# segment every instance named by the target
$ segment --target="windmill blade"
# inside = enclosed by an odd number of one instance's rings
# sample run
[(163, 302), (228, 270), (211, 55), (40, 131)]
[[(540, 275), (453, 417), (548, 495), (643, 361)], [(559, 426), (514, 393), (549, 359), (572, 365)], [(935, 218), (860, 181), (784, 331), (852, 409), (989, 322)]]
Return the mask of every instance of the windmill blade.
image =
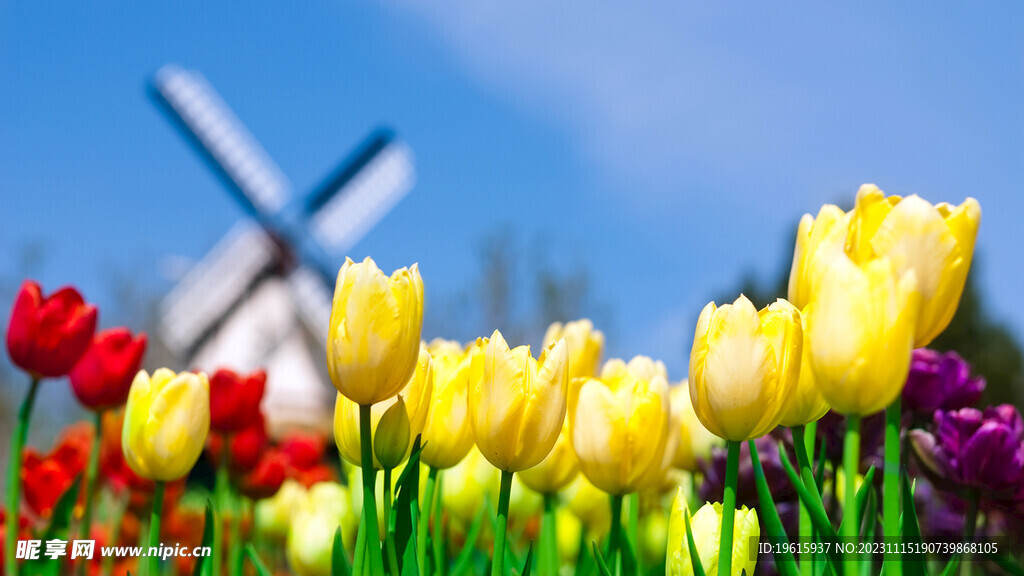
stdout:
[(395, 139), (390, 131), (378, 131), (347, 161), (312, 195), (307, 210), (312, 235), (328, 256), (342, 256), (371, 229), (413, 186), (415, 177), (411, 150), (403, 143)]
[(304, 266), (299, 266), (289, 275), (288, 280), (292, 295), (304, 323), (317, 338), (321, 344), (326, 345), (329, 331), (329, 324), (332, 307), (332, 294), (322, 275), (314, 269)]
[(290, 194), (290, 185), (278, 167), (200, 73), (183, 69), (172, 63), (161, 68), (154, 76), (152, 82), (153, 93), (204, 157), (230, 185), (250, 214), (265, 219), (277, 214), (286, 203)]
[(160, 335), (167, 347), (178, 356), (188, 357), (253, 286), (276, 267), (279, 257), (278, 247), (262, 229), (250, 221), (237, 223), (200, 262), (191, 269), (160, 305)]

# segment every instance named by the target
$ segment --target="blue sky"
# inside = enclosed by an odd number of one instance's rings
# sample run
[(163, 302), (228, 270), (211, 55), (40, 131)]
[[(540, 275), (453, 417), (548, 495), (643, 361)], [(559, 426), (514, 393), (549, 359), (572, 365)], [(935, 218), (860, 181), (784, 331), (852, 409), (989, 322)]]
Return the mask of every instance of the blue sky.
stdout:
[(41, 241), (47, 259), (36, 274), (48, 287), (72, 281), (101, 304), (110, 301), (110, 270), (131, 271), (149, 287), (166, 287), (159, 268), (166, 255), (201, 256), (242, 214), (220, 185), (144, 95), (145, 80), (170, 60), (202, 71), (300, 190), (311, 188), (372, 126), (392, 124), (417, 153), (418, 186), (351, 254), (372, 255), (385, 269), (419, 261), (430, 292), (450, 294), (475, 278), (479, 239), (504, 224), (519, 237), (544, 236), (547, 262), (583, 262), (591, 271), (597, 298), (614, 308), (618, 334), (609, 352), (626, 356), (642, 352), (665, 359), (674, 379), (683, 377), (695, 318), (708, 299), (735, 285), (746, 270), (772, 275), (791, 256), (784, 253), (797, 218), (827, 202), (850, 202), (859, 184), (873, 181), (891, 194), (919, 194), (934, 202), (979, 198), (984, 212), (977, 253), (992, 311), (1024, 334), (1022, 229), (1024, 170), (1024, 11), (1019, 4), (994, 2), (984, 9), (953, 3), (767, 3), (703, 5), (525, 1), (506, 6), (468, 0), (425, 0), (375, 3), (125, 3), (0, 3), (0, 273), (15, 274), (21, 246)]

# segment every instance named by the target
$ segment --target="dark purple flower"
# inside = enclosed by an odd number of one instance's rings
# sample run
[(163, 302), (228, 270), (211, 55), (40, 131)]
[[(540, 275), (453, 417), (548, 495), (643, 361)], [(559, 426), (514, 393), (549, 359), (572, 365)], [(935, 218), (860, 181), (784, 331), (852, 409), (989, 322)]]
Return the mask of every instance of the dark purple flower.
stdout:
[(985, 379), (980, 377), (971, 377), (971, 366), (954, 351), (943, 353), (928, 349), (922, 348), (913, 351), (911, 367), (903, 393), (904, 409), (930, 416), (936, 409), (950, 411), (971, 406), (979, 399), (985, 387)]
[(910, 431), (915, 450), (924, 464), (941, 478), (957, 486), (982, 489), (994, 496), (1009, 495), (1019, 489), (1024, 476), (1024, 422), (1016, 408), (1010, 404), (987, 408), (984, 412), (971, 408), (949, 411), (936, 410), (934, 414), (934, 433), (921, 430)]

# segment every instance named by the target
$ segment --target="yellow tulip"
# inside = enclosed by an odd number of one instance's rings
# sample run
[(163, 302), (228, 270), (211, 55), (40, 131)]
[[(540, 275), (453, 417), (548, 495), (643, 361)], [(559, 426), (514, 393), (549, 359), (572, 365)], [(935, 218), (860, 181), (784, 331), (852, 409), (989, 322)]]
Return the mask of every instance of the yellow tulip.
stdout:
[(519, 475), (520, 480), (530, 489), (540, 493), (555, 493), (561, 490), (575, 478), (579, 471), (578, 460), (573, 450), (568, 429), (568, 421), (566, 421), (552, 450), (538, 465), (522, 471)]
[(628, 364), (616, 359), (609, 361), (602, 370), (601, 378), (573, 382), (578, 391), (572, 395), (570, 411), (570, 431), (573, 447), (580, 461), (580, 469), (590, 482), (607, 493), (619, 495), (635, 491), (645, 486), (661, 473), (669, 431), (670, 413), (668, 383), (659, 370), (649, 369), (654, 364), (648, 358), (636, 357)]
[(698, 459), (708, 458), (713, 448), (722, 444), (722, 440), (717, 436), (706, 429), (697, 417), (689, 396), (689, 385), (687, 381), (683, 381), (680, 385), (672, 387), (670, 394), (672, 411), (677, 414), (676, 420), (678, 424), (678, 441), (672, 464), (677, 468), (692, 472), (698, 470)]
[(293, 514), (304, 501), (306, 497), (306, 489), (294, 479), (289, 478), (283, 483), (278, 491), (273, 497), (260, 500), (255, 503), (254, 510), (254, 520), (256, 532), (265, 537), (282, 540), (287, 537)]
[(933, 205), (915, 195), (907, 197), (889, 196), (872, 184), (864, 184), (858, 191), (854, 210), (847, 213), (832, 205), (823, 206), (816, 219), (806, 214), (800, 222), (789, 285), (789, 297), (794, 305), (803, 308), (809, 303), (822, 276), (828, 273), (830, 263), (841, 251), (860, 266), (878, 257), (888, 258), (900, 276), (911, 270), (915, 272), (921, 297), (921, 308), (915, 328), (915, 347), (926, 346), (947, 327), (957, 308), (971, 263), (981, 216), (980, 204), (974, 199), (968, 198), (958, 206), (942, 203)]
[(203, 373), (182, 372), (177, 374), (165, 367), (155, 371), (151, 377), (143, 370), (138, 373), (132, 383), (127, 401), (122, 432), (122, 449), (126, 462), (135, 473), (144, 478), (167, 482), (182, 478), (192, 469), (204, 447), (210, 424), (209, 385), (207, 376)]
[(417, 265), (397, 270), (389, 277), (382, 273), (372, 259), (368, 257), (358, 265), (348, 258), (338, 273), (329, 326), (327, 360), (329, 374), (338, 392), (357, 405), (371, 405), (394, 397), (408, 382), (415, 368), (419, 351), (423, 311), (423, 285)]
[(796, 390), (783, 413), (781, 424), (790, 427), (800, 426), (819, 420), (831, 407), (825, 399), (817, 385), (810, 359), (810, 334), (807, 328), (807, 323), (809, 308), (808, 306), (801, 315), (803, 323), (803, 337), (804, 341), (801, 358), (801, 367), (798, 385)]
[(611, 516), (608, 496), (588, 480), (584, 474), (578, 474), (575, 479), (562, 493), (567, 509), (585, 525), (591, 538), (599, 541), (610, 530)]
[(349, 492), (344, 486), (331, 482), (322, 482), (314, 485), (293, 514), (286, 544), (286, 555), (292, 571), (300, 576), (329, 576), (331, 572), (331, 562), (335, 532), (340, 525), (344, 536), (348, 532), (357, 530), (352, 521), (354, 517), (350, 506)]
[(908, 373), (920, 296), (916, 288), (915, 273), (911, 270), (901, 275), (886, 258), (874, 259), (860, 266), (842, 254), (832, 262), (830, 272), (822, 277), (810, 307), (807, 320), (811, 363), (818, 389), (835, 410), (844, 414), (867, 415), (885, 408), (900, 395)]
[(689, 386), (691, 401), (698, 418), (709, 431), (726, 440), (744, 441), (765, 435), (779, 424), (798, 384), (803, 343), (802, 323), (799, 311), (783, 298), (758, 312), (748, 299), (741, 295), (733, 304), (717, 307), (713, 301), (706, 306), (699, 317), (690, 359)]
[(797, 308), (804, 309), (809, 302), (817, 279), (828, 270), (828, 263), (843, 251), (852, 213), (846, 213), (835, 205), (823, 205), (816, 218), (806, 213), (800, 221), (798, 229), (788, 288), (788, 300)]
[(876, 257), (888, 258), (900, 276), (911, 270), (915, 272), (921, 299), (921, 306), (915, 329), (915, 347), (925, 347), (947, 327), (958, 307), (972, 259), (981, 215), (980, 204), (973, 198), (968, 198), (959, 206), (942, 203), (934, 205), (915, 195), (904, 198), (888, 196), (874, 185), (868, 184), (859, 189), (847, 241), (848, 251), (855, 262), (862, 263)]
[(603, 351), (605, 340), (604, 334), (600, 330), (595, 330), (592, 322), (587, 318), (563, 324), (559, 322), (555, 322), (548, 327), (543, 340), (544, 346), (552, 344), (560, 338), (564, 338), (568, 346), (569, 361), (568, 374), (570, 380), (579, 377), (591, 377), (596, 375)]
[[(409, 423), (409, 439), (401, 459), (408, 457), (415, 436), (421, 433), (425, 424), (430, 405), (433, 388), (433, 371), (431, 357), (424, 347), (421, 351), (412, 376), (407, 382), (401, 393), (406, 409)], [(334, 424), (335, 440), (341, 454), (344, 458), (356, 466), (361, 466), (361, 450), (359, 427), (359, 405), (343, 395), (339, 393), (336, 400)], [(395, 396), (384, 401), (373, 404), (371, 408), (371, 425), (372, 435), (376, 440), (378, 427), (382, 417), (398, 400)], [(373, 466), (377, 469), (381, 469), (382, 465), (375, 452)]]
[(426, 464), (438, 469), (446, 469), (456, 465), (466, 456), (473, 444), (473, 432), (468, 416), (468, 403), (467, 396), (469, 381), (471, 357), (458, 343), (436, 339), (427, 346), (433, 359), (434, 387), (430, 408), (422, 435), (423, 448), (420, 458)]
[(475, 441), (481, 452), (497, 469), (508, 472), (516, 472), (535, 466), (550, 452), (557, 439), (565, 417), (567, 389), (567, 344), (561, 339), (544, 349), (539, 359), (532, 358), (529, 346), (520, 346), (511, 350), (501, 334), (496, 329), (482, 353), (475, 353), (471, 365), (471, 388), (468, 399), (469, 410)]
[[(443, 510), (468, 525), (473, 520), (481, 502), (483, 502), (486, 495), (490, 495), (492, 502), (497, 502), (499, 473), (483, 456), (475, 446), (471, 446), (470, 453), (456, 465), (443, 473), (441, 501)], [(604, 505), (607, 509), (607, 500)]]
[[(722, 507), (720, 503), (706, 503), (690, 518), (691, 530), (700, 561), (705, 574), (716, 574), (718, 570), (721, 527)], [(684, 493), (680, 487), (672, 505), (668, 530), (668, 544), (666, 554), (666, 575), (671, 576), (692, 576), (693, 572), (685, 526), (685, 517), (690, 514)], [(735, 511), (731, 572), (734, 576), (754, 574), (756, 563), (756, 550), (760, 534), (756, 511), (743, 506)], [(750, 545), (756, 549), (750, 550)]]

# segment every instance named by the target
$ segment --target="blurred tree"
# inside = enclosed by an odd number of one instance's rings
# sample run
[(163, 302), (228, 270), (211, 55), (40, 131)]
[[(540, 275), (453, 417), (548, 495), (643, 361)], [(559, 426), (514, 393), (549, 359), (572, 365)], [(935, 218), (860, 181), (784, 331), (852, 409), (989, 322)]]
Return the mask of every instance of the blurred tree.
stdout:
[(549, 244), (539, 237), (525, 242), (507, 225), (481, 239), (479, 253), (479, 275), (471, 284), (472, 290), (460, 290), (433, 299), (428, 303), (424, 331), (426, 338), (439, 337), (469, 340), (478, 336), (488, 336), (498, 328), (512, 346), (525, 343), (539, 345), (547, 326), (552, 322), (573, 320), (587, 316), (608, 336), (613, 327), (611, 309), (595, 298), (589, 272), (579, 259), (560, 258), (556, 265), (548, 262)]

